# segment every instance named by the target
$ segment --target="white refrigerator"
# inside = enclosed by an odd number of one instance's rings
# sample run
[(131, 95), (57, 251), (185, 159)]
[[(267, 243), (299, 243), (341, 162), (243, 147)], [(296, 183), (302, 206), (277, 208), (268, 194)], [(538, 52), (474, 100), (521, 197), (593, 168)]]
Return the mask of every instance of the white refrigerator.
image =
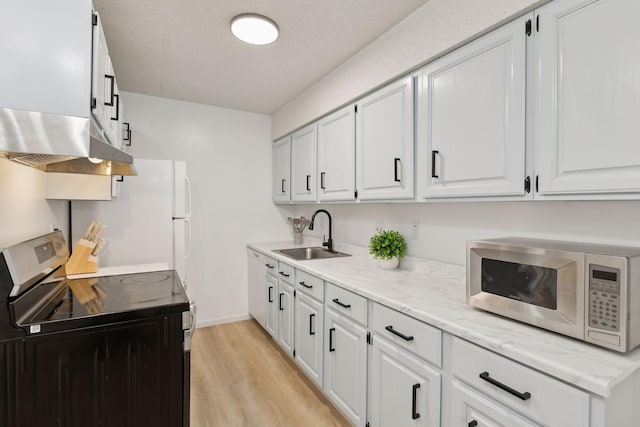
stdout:
[(164, 262), (177, 271), (186, 288), (188, 281), (187, 261), (189, 257), (191, 237), (190, 217), (191, 213), (191, 185), (186, 173), (187, 169), (186, 161), (134, 159), (134, 165), (137, 176), (125, 177), (120, 186), (119, 197), (110, 201), (72, 201), (71, 208), (72, 238), (75, 244), (82, 236), (93, 219), (98, 220), (107, 226), (103, 237), (107, 242), (105, 249), (99, 254), (99, 267), (110, 267)]

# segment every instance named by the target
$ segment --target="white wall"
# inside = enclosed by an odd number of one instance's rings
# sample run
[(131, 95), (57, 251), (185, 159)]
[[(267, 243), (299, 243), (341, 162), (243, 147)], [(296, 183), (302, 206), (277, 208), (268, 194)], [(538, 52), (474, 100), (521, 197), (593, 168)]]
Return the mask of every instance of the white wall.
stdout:
[(463, 42), (509, 18), (521, 14), (548, 0), (485, 0), (481, 1), (459, 0), (430, 0), (402, 21), (380, 37), (277, 111), (272, 115), (272, 141), (312, 121), (346, 103), (426, 62), (458, 44)]
[(189, 174), (192, 181), (192, 254), (189, 260), (189, 295), (198, 303), (198, 324), (202, 326), (246, 317), (248, 311), (247, 300), (247, 288), (246, 243), (253, 241), (283, 240), (289, 235), (285, 216), (271, 203), (271, 152), (269, 116), (131, 93), (122, 93), (125, 111), (133, 131), (131, 153), (135, 158), (186, 160)]
[[(316, 209), (323, 207), (333, 215), (333, 240), (360, 246), (367, 246), (369, 238), (375, 231), (377, 224), (382, 223), (386, 229), (394, 229), (400, 231), (408, 242), (408, 254), (464, 265), (466, 261), (466, 240), (494, 237), (515, 236), (629, 245), (640, 247), (640, 201), (611, 201), (597, 202), (593, 201), (547, 202), (530, 201), (526, 202), (494, 202), (395, 204), (376, 204), (305, 206), (290, 207), (290, 215), (310, 217)], [(305, 235), (321, 237), (326, 233), (326, 217), (322, 214), (321, 227), (313, 232), (305, 231)], [(411, 240), (411, 226), (414, 222), (419, 224), (419, 241)]]
[(41, 171), (4, 159), (0, 159), (0, 247), (40, 235), (51, 231), (51, 226), (67, 230), (67, 223), (68, 206), (66, 201), (46, 201), (45, 196), (45, 173)]

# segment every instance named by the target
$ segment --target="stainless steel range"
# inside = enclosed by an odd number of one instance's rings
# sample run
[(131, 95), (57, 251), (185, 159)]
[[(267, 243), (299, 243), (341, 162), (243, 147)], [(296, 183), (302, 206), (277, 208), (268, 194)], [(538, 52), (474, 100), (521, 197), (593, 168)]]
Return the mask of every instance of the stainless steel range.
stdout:
[(79, 279), (68, 279), (59, 274), (68, 254), (62, 233), (58, 231), (2, 249), (0, 256), (0, 320), (0, 361), (3, 367), (0, 373), (0, 426), (74, 425), (131, 426), (147, 425), (172, 427), (189, 425), (190, 340), (193, 332), (195, 307), (191, 306), (177, 273), (172, 270)]

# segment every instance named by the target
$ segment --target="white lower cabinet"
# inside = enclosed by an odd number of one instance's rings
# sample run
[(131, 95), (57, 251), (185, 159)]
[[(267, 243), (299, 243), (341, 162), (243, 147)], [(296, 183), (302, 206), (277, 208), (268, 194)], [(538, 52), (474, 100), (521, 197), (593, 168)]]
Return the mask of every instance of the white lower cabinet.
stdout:
[(324, 362), (324, 392), (340, 411), (355, 425), (364, 426), (366, 422), (367, 344), (366, 340), (367, 334), (365, 327), (327, 307), (325, 313)]
[(276, 297), (278, 286), (278, 279), (270, 274), (267, 274), (265, 279), (266, 289), (266, 298), (267, 302), (266, 306), (265, 321), (264, 327), (274, 338), (277, 337), (277, 318), (278, 308), (276, 302)]
[(324, 315), (323, 304), (317, 301), (301, 292), (297, 292), (295, 299), (295, 360), (304, 372), (320, 387), (322, 387), (322, 379), (323, 368), (322, 363), (323, 357), (323, 335), (324, 337), (323, 321)]
[(411, 355), (406, 351), (386, 341), (378, 335), (374, 335), (369, 368), (369, 396), (368, 401), (370, 426), (392, 426), (396, 427), (407, 426), (440, 426), (441, 374), (423, 361)]
[(449, 404), (451, 417), (447, 425), (453, 427), (531, 427), (540, 426), (511, 412), (501, 405), (495, 403), (468, 388), (454, 380), (452, 384)]
[(266, 321), (267, 299), (264, 292), (266, 279), (266, 268), (264, 259), (264, 255), (256, 251), (248, 249), (248, 275), (249, 313), (262, 327), (266, 327)]
[(281, 278), (278, 281), (278, 294), (276, 299), (277, 309), (277, 332), (278, 342), (285, 352), (292, 356), (294, 347), (294, 300), (293, 287), (285, 282)]

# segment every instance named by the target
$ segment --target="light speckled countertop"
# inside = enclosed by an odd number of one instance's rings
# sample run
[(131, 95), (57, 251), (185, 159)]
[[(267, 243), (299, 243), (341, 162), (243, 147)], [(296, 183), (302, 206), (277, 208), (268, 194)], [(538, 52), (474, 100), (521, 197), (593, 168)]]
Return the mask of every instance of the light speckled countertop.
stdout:
[(306, 237), (303, 245), (296, 246), (288, 242), (250, 243), (248, 247), (377, 302), (407, 314), (449, 333), (467, 340), (600, 396), (607, 397), (612, 388), (640, 368), (640, 347), (624, 355), (482, 311), (468, 306), (465, 302), (466, 275), (464, 266), (457, 265), (413, 257), (402, 258), (399, 270), (383, 270), (377, 267), (365, 248), (336, 244), (334, 249), (354, 255), (342, 258), (296, 261), (272, 251), (278, 249), (319, 245), (319, 241)]

